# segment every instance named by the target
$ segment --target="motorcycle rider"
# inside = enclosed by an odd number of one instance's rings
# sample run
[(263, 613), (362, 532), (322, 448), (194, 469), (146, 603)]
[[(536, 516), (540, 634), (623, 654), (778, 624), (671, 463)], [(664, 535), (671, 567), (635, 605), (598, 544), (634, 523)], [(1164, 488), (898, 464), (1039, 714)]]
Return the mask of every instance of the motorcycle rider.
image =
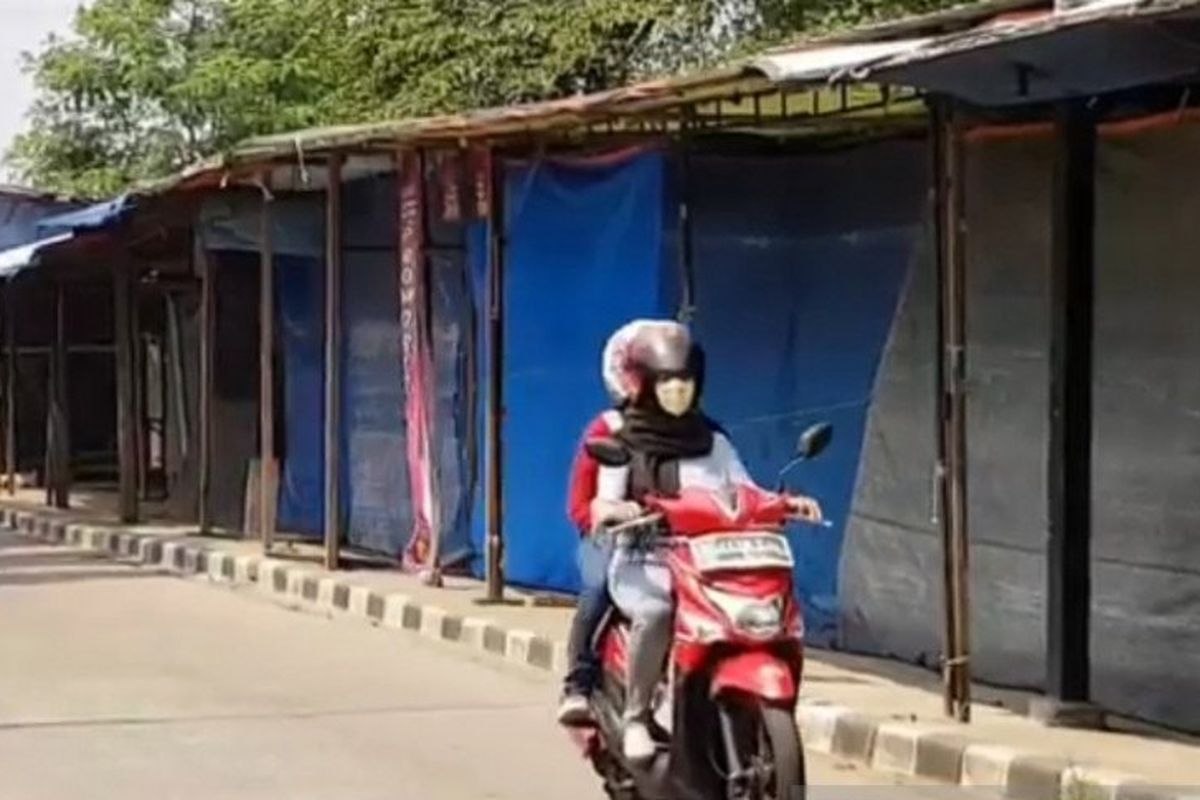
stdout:
[[(625, 353), (626, 372), (631, 378), (631, 400), (623, 413), (623, 424), (616, 437), (632, 455), (628, 468), (602, 468), (594, 508), (597, 514), (617, 503), (637, 502), (647, 495), (676, 495), (682, 488), (701, 488), (730, 497), (738, 485), (755, 485), (726, 435), (700, 410), (700, 395), (703, 383), (703, 356), (684, 325), (673, 323), (637, 331)], [(661, 552), (635, 549), (621, 541), (614, 552), (608, 577), (612, 600), (631, 621), (623, 751), (630, 762), (653, 757), (656, 745), (649, 728), (654, 694), (671, 644), (673, 611), (670, 573)], [(820, 505), (810, 498), (794, 497), (789, 500), (796, 517), (815, 521), (821, 519)]]
[(600, 466), (588, 453), (585, 446), (588, 441), (617, 435), (623, 423), (623, 411), (629, 401), (632, 389), (631, 376), (624, 371), (627, 348), (638, 332), (674, 323), (642, 319), (627, 323), (609, 338), (601, 355), (601, 370), (606, 389), (612, 401), (612, 407), (593, 418), (586, 428), (572, 466), (568, 492), (568, 516), (581, 534), (577, 557), (582, 584), (568, 640), (568, 658), (571, 665), (564, 680), (563, 696), (557, 714), (558, 723), (566, 725), (580, 725), (592, 720), (588, 699), (596, 684), (600, 669), (599, 659), (593, 648), (593, 639), (610, 606), (608, 591), (608, 569), (612, 554), (612, 540), (597, 530), (601, 522), (615, 523), (630, 520), (640, 513), (639, 506), (629, 501), (608, 502), (593, 509)]

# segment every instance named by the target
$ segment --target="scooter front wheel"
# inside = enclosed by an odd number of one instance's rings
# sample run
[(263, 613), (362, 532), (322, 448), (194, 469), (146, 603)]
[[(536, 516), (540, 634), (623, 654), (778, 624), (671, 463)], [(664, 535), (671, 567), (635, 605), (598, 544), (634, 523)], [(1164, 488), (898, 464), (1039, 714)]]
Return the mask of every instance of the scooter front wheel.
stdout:
[(765, 742), (769, 750), (768, 761), (772, 768), (772, 776), (762, 796), (764, 800), (806, 800), (806, 763), (799, 730), (795, 717), (790, 710), (764, 704), (760, 708), (761, 720)]
[(791, 710), (762, 702), (744, 702), (724, 703), (721, 709), (725, 756), (726, 796), (735, 800), (806, 800), (806, 765), (798, 726)]

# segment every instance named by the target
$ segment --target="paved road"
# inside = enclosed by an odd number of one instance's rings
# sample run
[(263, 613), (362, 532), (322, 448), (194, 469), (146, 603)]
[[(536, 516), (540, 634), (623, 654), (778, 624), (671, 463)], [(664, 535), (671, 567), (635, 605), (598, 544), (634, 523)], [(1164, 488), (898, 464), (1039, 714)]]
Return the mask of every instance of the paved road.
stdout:
[[(32, 544), (0, 531), (0, 798), (28, 799), (311, 798), (414, 800), (584, 800), (601, 797), (596, 782), (550, 720), (555, 687), (549, 678), (470, 658), (409, 635), (287, 611), (257, 596), (126, 567), (73, 551)], [(813, 781), (824, 784), (889, 786), (893, 779), (813, 757)], [(914, 800), (946, 791), (898, 788), (823, 793), (861, 800), (866, 795)]]

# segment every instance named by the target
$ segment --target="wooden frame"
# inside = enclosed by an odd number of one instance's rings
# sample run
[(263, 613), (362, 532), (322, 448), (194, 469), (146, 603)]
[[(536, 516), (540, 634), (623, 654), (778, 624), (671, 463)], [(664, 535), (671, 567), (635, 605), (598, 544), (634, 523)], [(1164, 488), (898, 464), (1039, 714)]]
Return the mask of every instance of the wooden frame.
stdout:
[(199, 530), (202, 535), (211, 534), (212, 522), (210, 505), (213, 440), (213, 339), (215, 331), (215, 299), (213, 266), (200, 238), (197, 234), (193, 244), (195, 264), (201, 276), (199, 413), (198, 452), (198, 478), (199, 482), (198, 513)]
[(341, 178), (344, 159), (343, 154), (335, 153), (330, 156), (328, 165), (329, 177), (326, 200), (325, 361), (324, 391), (325, 395), (324, 444), (325, 448), (324, 481), (324, 562), (327, 569), (338, 569), (341, 542), (343, 538), (341, 504), (340, 477), (341, 376), (342, 196)]
[(945, 714), (967, 723), (971, 716), (968, 515), (967, 511), (966, 352), (966, 320), (965, 149), (962, 127), (949, 103), (939, 100), (933, 105), (933, 198), (937, 245), (938, 310), (937, 314), (938, 478), (939, 519), (942, 534), (944, 595), (943, 667)]
[(260, 409), (260, 435), (258, 519), (258, 528), (263, 544), (264, 553), (271, 553), (276, 531), (279, 466), (275, 456), (275, 366), (274, 359), (275, 313), (274, 265), (272, 218), (272, 198), (270, 192), (271, 173), (265, 170), (262, 176), (262, 200), (260, 222), (260, 311), (259, 315), (260, 385), (259, 399)]
[(134, 374), (135, 366), (135, 347), (134, 315), (131, 308), (134, 299), (129, 264), (121, 258), (112, 266), (114, 315), (114, 342), (116, 349), (117, 419), (119, 479), (118, 513), (122, 523), (133, 523), (139, 521), (139, 504), (138, 447), (136, 432), (137, 414), (135, 399), (136, 383)]

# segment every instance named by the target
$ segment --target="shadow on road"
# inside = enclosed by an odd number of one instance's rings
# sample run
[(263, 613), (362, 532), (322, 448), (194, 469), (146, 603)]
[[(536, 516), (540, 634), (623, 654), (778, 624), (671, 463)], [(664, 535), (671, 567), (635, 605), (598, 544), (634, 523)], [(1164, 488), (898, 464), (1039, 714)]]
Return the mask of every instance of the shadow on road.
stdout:
[(30, 587), (59, 584), (93, 582), (105, 580), (124, 580), (162, 577), (158, 573), (128, 569), (115, 568), (106, 570), (98, 569), (89, 569), (33, 571), (22, 571), (16, 572), (0, 569), (0, 589), (11, 587)]
[(52, 566), (66, 564), (103, 562), (107, 560), (105, 554), (64, 550), (37, 550), (29, 548), (11, 548), (0, 546), (0, 571), (11, 568)]

